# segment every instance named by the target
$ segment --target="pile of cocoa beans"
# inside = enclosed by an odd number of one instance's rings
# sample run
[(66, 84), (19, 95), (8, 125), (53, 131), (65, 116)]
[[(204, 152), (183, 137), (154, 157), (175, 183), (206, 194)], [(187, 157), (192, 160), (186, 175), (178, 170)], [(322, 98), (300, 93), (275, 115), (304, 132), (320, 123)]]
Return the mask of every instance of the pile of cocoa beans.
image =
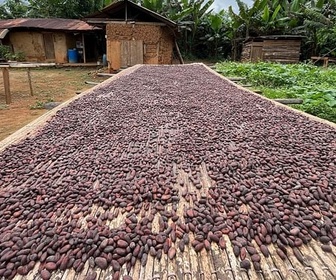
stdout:
[[(324, 252), (332, 252), (336, 243), (336, 129), (274, 104), (242, 90), (210, 72), (201, 65), (180, 66), (144, 66), (129, 75), (120, 78), (78, 99), (60, 111), (35, 135), (5, 149), (0, 155), (0, 278), (13, 279), (17, 274), (26, 275), (37, 265), (41, 279), (49, 279), (54, 271), (73, 268), (79, 274), (87, 261), (91, 268), (113, 268), (113, 279), (119, 279), (121, 266), (130, 271), (138, 260), (145, 267), (149, 255), (159, 259), (165, 254), (173, 261), (177, 252), (190, 245), (198, 252), (211, 249), (211, 243), (217, 243), (223, 250), (230, 245), (243, 268), (260, 270), (261, 254), (269, 258), (268, 244), (275, 244), (277, 254), (284, 260), (287, 254), (293, 254), (303, 263), (304, 259), (298, 247), (318, 239)], [(109, 225), (123, 213), (126, 219), (117, 228)], [(183, 216), (177, 214), (182, 198), (191, 204), (183, 210)], [(206, 167), (209, 184), (202, 176), (201, 165)], [(154, 217), (159, 214), (158, 230), (153, 230)], [(95, 279), (97, 275), (92, 269), (87, 279)], [(188, 176), (187, 180), (180, 179), (182, 170)], [(231, 244), (226, 244), (223, 235), (228, 235)]]

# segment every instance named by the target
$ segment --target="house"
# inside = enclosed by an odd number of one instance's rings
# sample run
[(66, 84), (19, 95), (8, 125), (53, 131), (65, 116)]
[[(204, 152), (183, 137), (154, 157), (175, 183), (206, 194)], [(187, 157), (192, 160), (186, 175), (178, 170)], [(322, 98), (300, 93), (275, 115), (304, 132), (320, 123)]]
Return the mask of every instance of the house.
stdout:
[(104, 35), (102, 30), (97, 27), (91, 26), (84, 21), (71, 19), (50, 18), (46, 19), (38, 18), (23, 18), (17, 19), (0, 20), (0, 42), (4, 45), (9, 45), (12, 49), (14, 53), (22, 52), (28, 62), (44, 62), (67, 63), (69, 49), (78, 52), (77, 59), (80, 62), (97, 61), (98, 54), (102, 56), (104, 51), (99, 49), (99, 37), (103, 38), (101, 41), (104, 42)]
[(104, 28), (106, 32), (106, 51), (108, 64), (110, 69), (115, 70), (125, 67), (132, 66), (136, 64), (171, 64), (173, 60), (173, 50), (177, 45), (175, 40), (177, 29), (176, 23), (154, 12), (127, 0), (122, 0), (111, 4), (100, 11), (87, 17), (86, 21), (91, 24)]
[(265, 61), (287, 63), (295, 63), (299, 62), (301, 51), (301, 44), (302, 36), (284, 35), (274, 35), (270, 36), (264, 36), (249, 38), (244, 42), (243, 47), (241, 58), (242, 62), (250, 62)]

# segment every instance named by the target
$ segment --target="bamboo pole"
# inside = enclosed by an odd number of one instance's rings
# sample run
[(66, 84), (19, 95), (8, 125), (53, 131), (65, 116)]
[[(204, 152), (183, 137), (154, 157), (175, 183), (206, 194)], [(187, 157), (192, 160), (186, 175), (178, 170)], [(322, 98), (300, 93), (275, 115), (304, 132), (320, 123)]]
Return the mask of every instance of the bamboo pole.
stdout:
[(30, 68), (27, 68), (28, 82), (29, 82), (30, 92), (31, 96), (34, 96), (33, 88), (32, 86), (31, 73)]
[(8, 68), (3, 68), (2, 73), (3, 71), (3, 78), (4, 84), (5, 96), (6, 104), (10, 104), (11, 102), (11, 98), (10, 85), (9, 76), (9, 72)]

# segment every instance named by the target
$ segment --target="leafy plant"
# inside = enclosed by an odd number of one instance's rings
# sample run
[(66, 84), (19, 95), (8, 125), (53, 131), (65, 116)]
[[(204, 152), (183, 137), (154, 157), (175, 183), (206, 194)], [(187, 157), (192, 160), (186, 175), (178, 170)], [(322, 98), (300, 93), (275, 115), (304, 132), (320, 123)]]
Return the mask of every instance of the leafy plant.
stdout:
[(22, 52), (12, 53), (11, 48), (9, 46), (5, 45), (0, 45), (0, 58), (7, 60), (24, 61), (25, 59), (25, 54)]
[(303, 104), (295, 107), (306, 112), (326, 119), (336, 123), (336, 67), (330, 67), (327, 69), (315, 66), (311, 64), (301, 64), (287, 65), (267, 62), (251, 63), (223, 62), (216, 65), (216, 70), (226, 76), (235, 76), (244, 77), (247, 83), (251, 84), (255, 88), (261, 90), (266, 97), (271, 98), (300, 98), (304, 100)]
[(5, 45), (0, 45), (0, 58), (2, 58), (8, 60), (11, 54), (11, 50), (9, 46)]
[(51, 98), (49, 98), (45, 101), (38, 100), (35, 102), (36, 103), (30, 106), (30, 110), (46, 109), (45, 108), (45, 104), (50, 102), (54, 102), (55, 101)]

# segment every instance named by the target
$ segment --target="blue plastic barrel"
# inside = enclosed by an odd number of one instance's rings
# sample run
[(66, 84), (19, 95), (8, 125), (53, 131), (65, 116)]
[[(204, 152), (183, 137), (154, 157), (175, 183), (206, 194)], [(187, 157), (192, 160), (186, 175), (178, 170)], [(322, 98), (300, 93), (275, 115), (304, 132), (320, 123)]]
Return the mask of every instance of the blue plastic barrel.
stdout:
[(103, 54), (103, 66), (107, 66), (107, 58), (106, 54)]
[(69, 63), (78, 63), (78, 53), (77, 49), (68, 49), (68, 59)]

